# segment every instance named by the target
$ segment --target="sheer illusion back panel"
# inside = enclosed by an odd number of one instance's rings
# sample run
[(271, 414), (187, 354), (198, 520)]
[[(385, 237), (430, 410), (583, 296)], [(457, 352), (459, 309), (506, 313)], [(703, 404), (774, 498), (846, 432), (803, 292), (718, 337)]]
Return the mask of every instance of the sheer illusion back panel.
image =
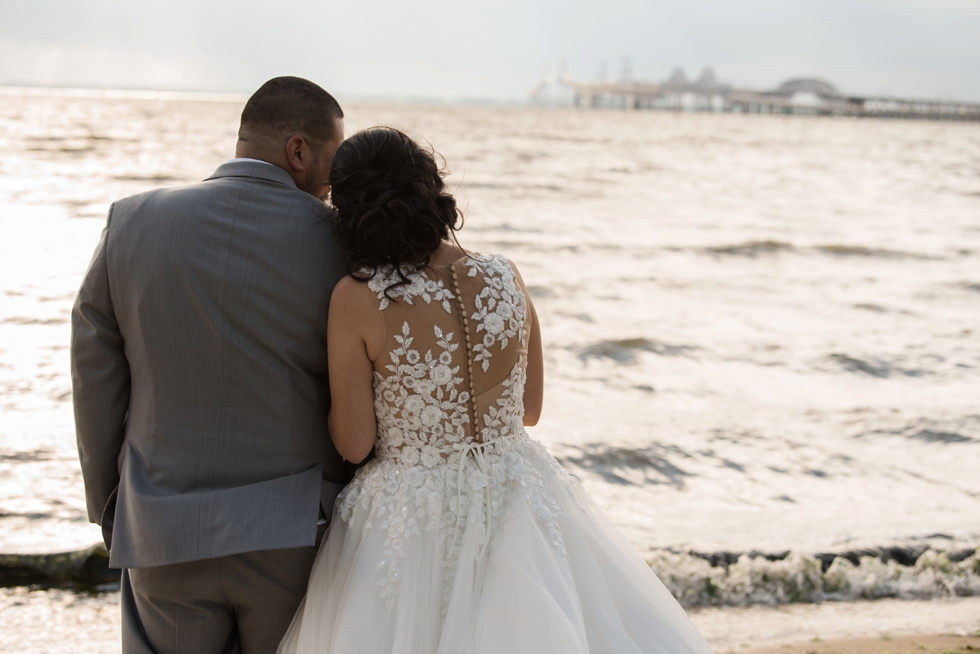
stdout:
[(523, 428), (523, 398), (529, 330), (525, 292), (508, 261), (502, 257), (474, 256), (408, 276), (411, 282), (390, 288), (398, 274), (380, 275), (369, 283), (371, 290), (377, 293), (385, 328), (384, 352), (374, 364), (375, 409), (378, 421), (378, 454), (399, 456), (407, 465), (436, 463), (435, 457), (446, 459), (458, 444), (490, 441), (502, 436), (520, 433)]

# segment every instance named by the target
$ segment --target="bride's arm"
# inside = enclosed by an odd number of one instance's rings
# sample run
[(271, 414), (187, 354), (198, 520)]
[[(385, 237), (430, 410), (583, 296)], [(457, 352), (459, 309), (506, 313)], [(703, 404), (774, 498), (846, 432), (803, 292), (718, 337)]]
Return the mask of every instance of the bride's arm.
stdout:
[(529, 293), (520, 272), (514, 263), (508, 260), (526, 300), (527, 308), (527, 321), (530, 326), (528, 345), (526, 376), (524, 395), (524, 415), (523, 422), (524, 426), (535, 426), (539, 420), (542, 412), (544, 388), (544, 370), (542, 336), (538, 318)]
[(332, 294), (328, 319), (328, 352), (331, 407), (329, 418), (330, 434), (337, 450), (344, 459), (356, 464), (364, 460), (370, 452), (376, 440), (376, 422), (373, 403), (373, 359), (377, 358), (383, 345), (383, 326), (376, 301), (365, 285), (346, 276), (337, 285)]
[(542, 411), (544, 387), (544, 371), (542, 337), (537, 315), (528, 294), (527, 298), (528, 312), (531, 324), (528, 346), (528, 359), (524, 397), (524, 414), (523, 425), (528, 426), (533, 426), (537, 424)]

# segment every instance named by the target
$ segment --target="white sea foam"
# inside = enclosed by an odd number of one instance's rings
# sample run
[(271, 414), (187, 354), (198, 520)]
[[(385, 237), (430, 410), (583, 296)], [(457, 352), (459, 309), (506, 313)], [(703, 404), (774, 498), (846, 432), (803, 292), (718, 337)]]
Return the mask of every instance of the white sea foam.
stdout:
[(837, 556), (825, 569), (821, 560), (813, 556), (793, 552), (778, 560), (744, 554), (728, 566), (713, 566), (702, 557), (665, 551), (657, 552), (647, 560), (657, 575), (684, 606), (776, 604), (887, 598), (910, 599), (931, 599), (980, 595), (980, 547), (966, 558), (953, 563), (944, 551), (928, 550), (920, 555), (914, 565), (904, 566), (893, 560), (886, 561), (874, 556), (861, 556), (856, 564), (847, 558)]

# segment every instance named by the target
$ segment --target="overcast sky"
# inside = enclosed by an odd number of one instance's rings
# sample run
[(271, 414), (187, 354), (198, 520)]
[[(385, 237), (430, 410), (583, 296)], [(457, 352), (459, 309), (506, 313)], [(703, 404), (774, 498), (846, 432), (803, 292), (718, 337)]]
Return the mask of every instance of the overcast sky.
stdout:
[(624, 56), (631, 59), (634, 79), (661, 80), (679, 65), (694, 77), (706, 66), (713, 66), (721, 80), (760, 89), (771, 88), (790, 76), (817, 76), (831, 81), (845, 92), (980, 100), (980, 0), (349, 0), (344, 2), (297, 0), (0, 0), (0, 84), (14, 84), (250, 92), (268, 77), (284, 74), (305, 75), (341, 97), (372, 96), (419, 98), (523, 100), (548, 66), (554, 71), (563, 59), (574, 77), (594, 80), (603, 61), (614, 78), (619, 75)]

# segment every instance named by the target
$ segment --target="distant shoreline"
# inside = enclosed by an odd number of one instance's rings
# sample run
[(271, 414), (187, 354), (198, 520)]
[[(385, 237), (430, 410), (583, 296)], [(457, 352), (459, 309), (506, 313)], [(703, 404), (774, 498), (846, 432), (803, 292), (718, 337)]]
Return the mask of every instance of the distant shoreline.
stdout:
[[(0, 84), (0, 96), (68, 97), (104, 99), (133, 99), (177, 101), (223, 102), (244, 104), (250, 96), (247, 92), (164, 89), (113, 88), (70, 86), (43, 86), (12, 84)], [(446, 98), (423, 96), (354, 95), (350, 96), (338, 95), (342, 103), (391, 104), (430, 106), (471, 106), (525, 108), (540, 108), (526, 100), (505, 100), (489, 98)]]
[(127, 99), (172, 100), (243, 103), (249, 98), (247, 93), (232, 93), (197, 91), (134, 89), (114, 89), (90, 87), (63, 87), (0, 85), (0, 96), (69, 97), (105, 99)]

